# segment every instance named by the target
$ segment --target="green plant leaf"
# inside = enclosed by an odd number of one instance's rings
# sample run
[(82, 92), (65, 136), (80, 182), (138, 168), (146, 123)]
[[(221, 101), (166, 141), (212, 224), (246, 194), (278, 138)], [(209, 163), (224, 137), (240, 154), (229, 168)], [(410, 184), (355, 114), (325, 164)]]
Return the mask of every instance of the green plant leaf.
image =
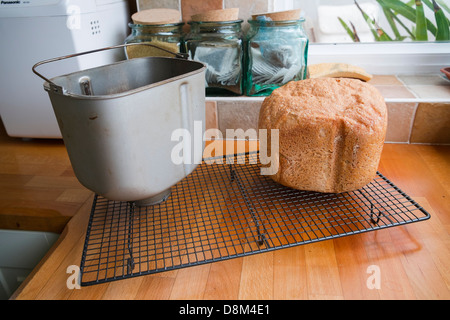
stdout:
[[(422, 0), (422, 1), (431, 11), (435, 12), (435, 8), (436, 8), (434, 4), (435, 3), (437, 4), (435, 5), (439, 7), (438, 3), (434, 0), (431, 1), (429, 0)], [(446, 16), (447, 21), (450, 23), (450, 21)], [(445, 13), (443, 15), (445, 18)], [(433, 3), (431, 2), (433, 1)]]
[(445, 0), (436, 0), (436, 1), (442, 9), (449, 13), (450, 13), (450, 9), (444, 1)]
[(450, 40), (449, 27), (449, 23), (443, 11), (436, 2), (437, 1), (433, 0), (433, 4), (435, 17), (437, 28), (436, 41), (445, 41)]
[(416, 6), (416, 40), (419, 41), (427, 41), (428, 39), (426, 23), (426, 19), (425, 17), (423, 5), (421, 0), (415, 0)]
[(394, 14), (393, 17), (394, 20), (397, 21), (398, 24), (408, 33), (410, 38), (414, 41), (415, 41), (415, 33), (413, 31), (409, 30), (407, 26)]
[[(402, 2), (398, 0), (382, 0), (381, 3), (382, 2), (390, 8), (395, 12), (401, 15), (407, 19), (415, 23), (416, 23), (416, 10), (413, 8)], [(426, 26), (429, 31), (434, 35), (436, 35), (437, 31), (437, 29), (432, 22), (427, 19), (426, 20)], [(380, 2), (380, 0), (376, 1), (380, 3)]]
[(345, 22), (342, 18), (338, 17), (338, 19), (340, 22), (342, 26), (343, 26), (347, 33), (354, 42), (360, 42), (359, 39), (358, 34), (357, 36), (356, 30), (352, 31), (348, 25)]
[(378, 35), (379, 37), (379, 41), (393, 41), (393, 39), (381, 28), (379, 26), (374, 20), (373, 22), (375, 27)]
[(356, 0), (354, 2), (357, 7), (363, 16), (363, 17), (368, 25), (374, 37), (375, 41), (393, 41), (390, 37), (383, 29), (379, 27), (375, 20), (370, 18), (366, 12), (360, 7)]
[(380, 41), (379, 36), (372, 22), (372, 20), (362, 9), (359, 5), (356, 0), (354, 2), (357, 7), (361, 13), (364, 19), (368, 25), (373, 36), (375, 40), (376, 41)]
[(394, 33), (396, 40), (401, 40), (402, 37), (400, 33), (394, 20), (393, 14), (388, 8), (382, 7), (383, 12), (391, 28)]
[(350, 20), (351, 27), (352, 25), (352, 30), (355, 37), (355, 41), (358, 42), (360, 42), (360, 39), (358, 35), (355, 27), (351, 21)]
[[(415, 36), (402, 21), (398, 18), (396, 13), (394, 13), (388, 5), (382, 0), (377, 0), (377, 1), (382, 8), (385, 15), (396, 37), (396, 40), (400, 40), (400, 41), (404, 40), (407, 36), (401, 36), (397, 26), (397, 23), (408, 33), (409, 37), (413, 40), (415, 40)], [(413, 2), (416, 0), (412, 0)]]
[(434, 9), (433, 5), (430, 0), (422, 0), (423, 4), (424, 4), (430, 9), (434, 11)]

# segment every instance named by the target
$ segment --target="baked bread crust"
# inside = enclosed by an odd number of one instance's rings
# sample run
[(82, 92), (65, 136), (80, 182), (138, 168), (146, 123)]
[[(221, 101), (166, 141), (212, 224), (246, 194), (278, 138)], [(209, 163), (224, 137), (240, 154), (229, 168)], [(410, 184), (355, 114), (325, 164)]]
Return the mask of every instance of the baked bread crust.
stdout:
[(258, 128), (263, 129), (279, 129), (279, 157), (278, 172), (271, 176), (274, 181), (295, 189), (332, 193), (352, 191), (360, 188), (372, 181), (376, 174), (385, 138), (387, 123), (387, 108), (383, 97), (376, 88), (369, 84), (356, 79), (336, 78), (319, 78), (291, 82), (273, 91), (271, 95), (264, 100), (260, 110)]

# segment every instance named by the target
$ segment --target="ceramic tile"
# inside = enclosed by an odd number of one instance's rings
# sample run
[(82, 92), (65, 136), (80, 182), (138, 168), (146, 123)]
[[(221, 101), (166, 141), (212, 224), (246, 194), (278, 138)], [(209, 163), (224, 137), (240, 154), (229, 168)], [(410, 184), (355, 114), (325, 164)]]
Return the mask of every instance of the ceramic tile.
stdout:
[(205, 128), (206, 130), (211, 129), (218, 129), (217, 108), (217, 103), (214, 101), (206, 101), (205, 108), (206, 115), (205, 116), (206, 123), (205, 124)]
[(223, 0), (180, 0), (181, 4), (181, 8), (183, 19), (186, 22), (191, 20), (191, 16), (195, 14), (201, 13), (210, 10), (215, 10), (223, 8)]
[(438, 99), (436, 98), (450, 100), (450, 84), (449, 86), (427, 85), (412, 85), (407, 87), (419, 98), (426, 99)]
[(450, 103), (420, 103), (417, 108), (417, 109), (411, 134), (410, 143), (416, 143), (445, 144), (450, 144)]
[(415, 96), (409, 89), (404, 86), (396, 85), (375, 85), (375, 86), (380, 92), (385, 99), (394, 98), (404, 99), (415, 98)]
[(252, 1), (230, 0), (224, 0), (224, 8), (239, 8), (239, 19), (243, 20), (242, 28), (245, 33), (249, 26), (247, 20), (251, 19), (251, 15), (259, 13), (269, 12), (270, 4), (273, 0), (256, 0)]
[(413, 92), (418, 98), (427, 99), (450, 99), (450, 81), (442, 75), (400, 75), (399, 78), (411, 92)]
[(257, 131), (258, 126), (258, 122), (259, 110), (261, 106), (262, 101), (218, 101), (217, 104), (218, 117), (218, 121), (219, 129), (225, 137), (227, 129), (235, 129), (233, 130), (241, 129), (245, 132), (249, 129), (254, 129)]
[(252, 18), (251, 17), (252, 14), (268, 12), (269, 11), (269, 7), (271, 0), (257, 0), (251, 1), (231, 0), (224, 0), (224, 8), (239, 8), (239, 18), (245, 21)]
[(443, 76), (435, 74), (431, 74), (429, 75), (398, 75), (398, 77), (406, 86), (423, 85), (445, 86), (450, 86), (450, 81), (444, 78)]
[(414, 114), (417, 107), (417, 103), (387, 103), (388, 115), (388, 123), (386, 135), (386, 142), (392, 142), (405, 143), (409, 142), (410, 134), (414, 118)]
[(180, 0), (137, 0), (137, 7), (139, 11), (148, 9), (157, 8), (166, 8), (180, 10)]
[[(257, 129), (259, 111), (262, 101), (217, 101), (218, 127), (224, 136), (227, 129), (241, 129), (245, 131), (249, 129)], [(388, 125), (386, 135), (386, 142), (394, 142), (405, 143), (409, 142), (410, 134), (415, 112), (417, 105), (416, 103), (387, 103), (388, 111)]]
[(377, 88), (383, 96), (385, 98), (415, 98), (415, 96), (396, 76), (392, 75), (374, 75), (372, 79), (368, 82)]
[(376, 86), (380, 85), (389, 86), (403, 86), (403, 83), (394, 75), (373, 75), (373, 78), (368, 82), (371, 84)]

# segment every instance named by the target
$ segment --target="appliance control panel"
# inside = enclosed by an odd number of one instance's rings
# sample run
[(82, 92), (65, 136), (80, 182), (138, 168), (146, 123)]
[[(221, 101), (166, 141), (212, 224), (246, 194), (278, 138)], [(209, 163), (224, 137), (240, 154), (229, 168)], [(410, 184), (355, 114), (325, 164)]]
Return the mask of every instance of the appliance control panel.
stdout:
[(38, 6), (53, 5), (58, 3), (61, 0), (1, 0), (0, 3), (0, 8), (3, 7), (19, 7)]

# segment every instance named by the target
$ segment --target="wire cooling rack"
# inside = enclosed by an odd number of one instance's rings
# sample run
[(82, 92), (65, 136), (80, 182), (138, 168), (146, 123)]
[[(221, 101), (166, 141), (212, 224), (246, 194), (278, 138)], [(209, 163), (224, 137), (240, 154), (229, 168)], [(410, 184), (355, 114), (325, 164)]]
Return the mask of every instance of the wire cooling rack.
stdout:
[(269, 177), (261, 175), (258, 163), (258, 152), (206, 159), (187, 177), (173, 187), (169, 198), (161, 204), (145, 207), (138, 207), (132, 202), (111, 201), (96, 195), (94, 199), (81, 260), (81, 285), (89, 285), (175, 269), (304, 244), (425, 220), (430, 217), (426, 211), (379, 172), (371, 183), (357, 191), (338, 194), (331, 194), (294, 190), (273, 182)]

